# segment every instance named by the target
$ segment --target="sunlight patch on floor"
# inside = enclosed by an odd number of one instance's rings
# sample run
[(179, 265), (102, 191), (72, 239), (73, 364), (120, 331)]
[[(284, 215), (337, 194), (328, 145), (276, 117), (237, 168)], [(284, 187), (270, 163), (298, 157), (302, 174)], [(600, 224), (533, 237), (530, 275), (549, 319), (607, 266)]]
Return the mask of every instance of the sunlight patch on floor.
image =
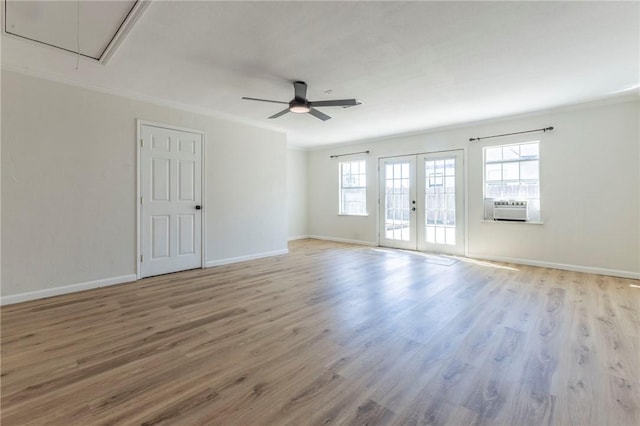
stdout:
[(456, 263), (459, 259), (453, 256), (409, 250), (397, 249), (371, 248), (372, 251), (388, 254), (392, 255), (396, 257), (405, 257), (403, 255), (409, 255), (413, 257), (417, 257), (429, 263), (437, 264), (443, 266), (450, 266)]
[(494, 268), (498, 269), (502, 269), (514, 271), (519, 271), (519, 269), (486, 261), (474, 259), (463, 257), (451, 256), (462, 262), (470, 263), (475, 265)]

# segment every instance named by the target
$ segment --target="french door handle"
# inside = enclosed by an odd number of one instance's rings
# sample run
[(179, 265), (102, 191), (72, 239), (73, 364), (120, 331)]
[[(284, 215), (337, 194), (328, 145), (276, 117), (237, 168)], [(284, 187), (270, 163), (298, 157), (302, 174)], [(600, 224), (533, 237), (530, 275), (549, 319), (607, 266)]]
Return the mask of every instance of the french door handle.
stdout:
[(416, 206), (412, 207), (411, 211), (412, 209), (412, 211), (416, 211), (416, 207), (414, 207)]

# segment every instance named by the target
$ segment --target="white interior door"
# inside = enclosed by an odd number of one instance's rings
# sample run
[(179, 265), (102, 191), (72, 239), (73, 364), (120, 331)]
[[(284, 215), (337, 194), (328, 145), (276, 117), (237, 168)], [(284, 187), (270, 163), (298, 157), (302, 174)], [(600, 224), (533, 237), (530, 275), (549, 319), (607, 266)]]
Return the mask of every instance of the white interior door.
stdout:
[(385, 158), (379, 159), (380, 205), (380, 245), (388, 247), (416, 250), (417, 246), (416, 221), (417, 202), (416, 197), (416, 175), (415, 171), (416, 161), (416, 155), (399, 157)]
[(379, 159), (380, 199), (380, 246), (464, 255), (464, 195), (463, 150)]
[(140, 128), (142, 143), (140, 150), (140, 184), (141, 196), (140, 223), (141, 277), (144, 277), (202, 267), (202, 163), (203, 135), (199, 134), (143, 124)]

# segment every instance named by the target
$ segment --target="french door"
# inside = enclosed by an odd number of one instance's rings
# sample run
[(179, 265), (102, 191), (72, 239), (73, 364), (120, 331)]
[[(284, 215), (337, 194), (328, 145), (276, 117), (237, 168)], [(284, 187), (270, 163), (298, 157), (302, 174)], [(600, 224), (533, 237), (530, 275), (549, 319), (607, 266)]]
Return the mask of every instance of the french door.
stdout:
[(463, 150), (423, 154), (379, 159), (380, 199), (380, 245), (388, 247), (464, 255), (464, 197)]

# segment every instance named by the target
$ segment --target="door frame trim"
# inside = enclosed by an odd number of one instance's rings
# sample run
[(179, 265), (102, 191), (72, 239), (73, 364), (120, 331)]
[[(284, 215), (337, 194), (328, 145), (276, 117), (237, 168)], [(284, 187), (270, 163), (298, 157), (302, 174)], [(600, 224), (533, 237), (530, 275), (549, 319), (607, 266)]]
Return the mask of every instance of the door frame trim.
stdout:
[(142, 278), (141, 273), (141, 205), (140, 201), (141, 197), (141, 163), (140, 143), (141, 137), (141, 127), (145, 125), (155, 127), (198, 134), (202, 136), (201, 161), (201, 203), (202, 207), (201, 230), (201, 268), (206, 268), (206, 262), (207, 247), (206, 240), (206, 218), (205, 213), (207, 209), (206, 192), (206, 132), (201, 130), (188, 128), (140, 119), (136, 119), (136, 137), (135, 141), (136, 147), (136, 197), (135, 201), (136, 209), (136, 257), (135, 261), (136, 267), (136, 276), (138, 280)]

